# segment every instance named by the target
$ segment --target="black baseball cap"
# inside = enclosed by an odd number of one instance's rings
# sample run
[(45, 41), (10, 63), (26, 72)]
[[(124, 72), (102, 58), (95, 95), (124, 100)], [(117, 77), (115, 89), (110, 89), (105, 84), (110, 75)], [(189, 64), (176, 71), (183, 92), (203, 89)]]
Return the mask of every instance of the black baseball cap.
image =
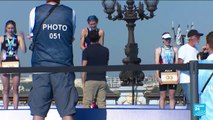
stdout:
[(203, 36), (203, 33), (199, 33), (197, 30), (193, 29), (189, 31), (187, 35), (187, 37), (190, 37), (194, 35), (201, 36)]

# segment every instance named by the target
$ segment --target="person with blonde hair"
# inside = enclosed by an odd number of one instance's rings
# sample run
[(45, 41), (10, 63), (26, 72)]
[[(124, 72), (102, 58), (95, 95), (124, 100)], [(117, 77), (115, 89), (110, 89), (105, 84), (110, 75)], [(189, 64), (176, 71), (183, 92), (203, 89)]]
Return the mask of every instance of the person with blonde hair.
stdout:
[[(10, 20), (6, 22), (5, 29), (5, 35), (0, 37), (1, 49), (1, 59), (2, 67), (8, 67), (3, 64), (5, 64), (10, 62), (11, 65), (10, 66), (14, 67), (18, 67), (20, 66), (18, 54), (18, 49), (21, 49), (25, 54), (26, 52), (26, 46), (25, 41), (24, 34), (25, 33), (21, 32), (21, 35), (17, 35), (17, 30), (15, 21), (11, 20)], [(20, 84), (20, 74), (16, 74), (18, 73), (14, 74), (2, 74), (1, 76), (3, 87), (3, 103), (4, 109), (8, 109), (9, 96), (10, 86), (10, 77), (12, 77), (13, 98), (13, 103), (14, 109), (18, 109), (19, 97), (19, 93), (18, 88)]]

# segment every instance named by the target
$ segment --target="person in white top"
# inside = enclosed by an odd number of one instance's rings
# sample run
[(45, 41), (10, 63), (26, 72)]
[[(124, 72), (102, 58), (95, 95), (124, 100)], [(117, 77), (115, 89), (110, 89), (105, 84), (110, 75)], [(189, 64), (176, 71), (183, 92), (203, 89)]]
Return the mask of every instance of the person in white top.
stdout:
[[(203, 36), (203, 34), (198, 32), (198, 31), (193, 29), (188, 32), (187, 36), (189, 39), (188, 43), (180, 47), (178, 53), (179, 53), (178, 56), (178, 63), (181, 64), (185, 64), (191, 61), (192, 60), (197, 60), (197, 57), (198, 51), (196, 47), (196, 46), (199, 42), (200, 40), (200, 36)], [(187, 104), (189, 105), (190, 101), (190, 81), (189, 72), (187, 71), (181, 71), (180, 78), (180, 83), (182, 87), (184, 94), (185, 95)]]

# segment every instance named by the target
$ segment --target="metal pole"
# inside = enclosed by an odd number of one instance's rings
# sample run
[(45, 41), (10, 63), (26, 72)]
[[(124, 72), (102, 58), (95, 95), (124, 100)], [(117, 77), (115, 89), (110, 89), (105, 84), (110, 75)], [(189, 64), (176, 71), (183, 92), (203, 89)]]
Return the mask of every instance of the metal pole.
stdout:
[(135, 95), (135, 91), (134, 86), (135, 88), (135, 77), (132, 81), (132, 105), (134, 105), (135, 100), (134, 99)]
[(193, 113), (194, 109), (194, 104), (198, 104), (199, 103), (198, 88), (198, 61), (190, 61), (189, 65), (190, 79), (190, 93), (191, 97), (190, 95), (191, 101), (190, 100), (191, 110), (191, 120), (198, 120), (198, 117), (193, 115), (195, 114)]

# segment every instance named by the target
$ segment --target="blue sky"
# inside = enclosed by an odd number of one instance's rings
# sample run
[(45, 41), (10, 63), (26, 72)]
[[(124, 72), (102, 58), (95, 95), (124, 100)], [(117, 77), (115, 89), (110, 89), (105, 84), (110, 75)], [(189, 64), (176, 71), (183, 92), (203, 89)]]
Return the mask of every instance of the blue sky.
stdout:
[[(160, 1), (158, 5), (158, 9), (155, 13), (155, 17), (149, 20), (137, 21), (135, 31), (135, 40), (138, 44), (139, 50), (138, 56), (142, 59), (142, 64), (154, 64), (154, 52), (155, 48), (162, 45), (161, 38), (161, 34), (167, 31), (171, 32), (171, 24), (173, 20), (176, 28), (179, 23), (182, 29), (183, 34), (186, 30), (186, 25), (194, 22), (196, 29), (201, 32), (204, 33), (204, 37), (201, 37), (201, 41), (198, 47), (200, 49), (205, 43), (205, 36), (209, 32), (213, 30), (213, 18), (212, 14), (213, 8), (213, 1)], [(81, 54), (82, 52), (80, 48), (80, 33), (82, 28), (87, 27), (87, 23), (86, 20), (89, 15), (97, 15), (99, 19), (99, 27), (105, 30), (105, 46), (109, 48), (110, 52), (110, 58), (109, 65), (118, 65), (122, 64), (122, 60), (125, 56), (124, 51), (124, 47), (127, 43), (127, 29), (124, 21), (111, 21), (105, 18), (107, 15), (103, 12), (103, 8), (100, 1), (78, 1), (71, 0), (69, 1), (63, 1), (61, 3), (73, 8), (76, 12), (77, 16), (77, 26), (75, 36), (76, 40), (74, 42), (74, 62), (77, 67), (81, 64)], [(4, 35), (4, 28), (6, 21), (12, 19), (17, 22), (18, 31), (23, 31), (28, 35), (28, 16), (31, 9), (36, 6), (45, 3), (45, 1), (0, 1), (0, 35)], [(27, 50), (29, 51), (25, 54), (20, 53), (20, 57), (22, 66), (30, 66), (31, 51)], [(119, 1), (123, 6), (126, 2), (122, 0), (123, 1)], [(26, 38), (27, 46), (29, 46), (29, 40)], [(137, 6), (138, 1), (134, 2)]]

